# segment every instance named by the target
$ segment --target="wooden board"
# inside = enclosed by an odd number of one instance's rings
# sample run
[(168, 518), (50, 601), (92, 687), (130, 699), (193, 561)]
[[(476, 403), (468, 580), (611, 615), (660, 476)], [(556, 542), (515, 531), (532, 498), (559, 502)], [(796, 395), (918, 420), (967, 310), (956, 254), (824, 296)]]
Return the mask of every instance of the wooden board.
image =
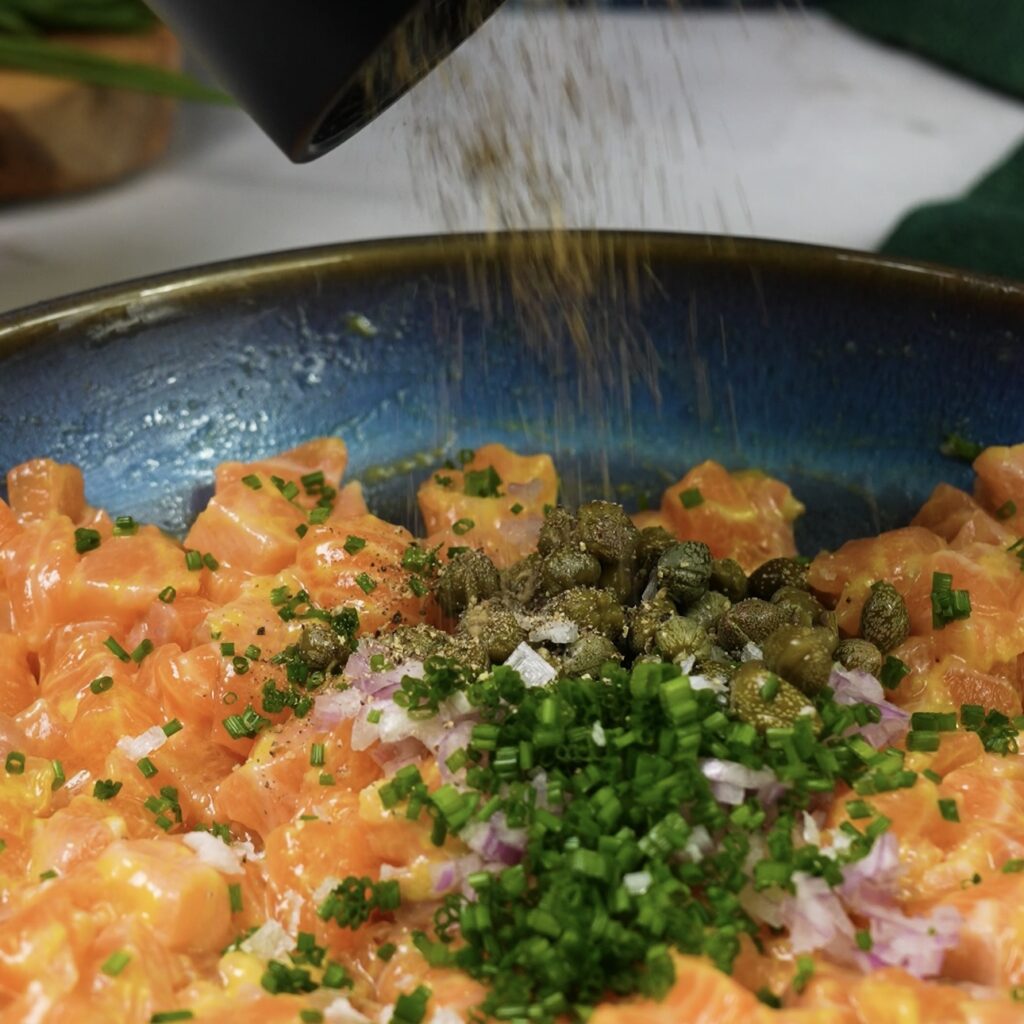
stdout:
[[(19, 72), (0, 70), (0, 201), (41, 197), (91, 188), (111, 182), (153, 163), (164, 151), (169, 140), (175, 105), (174, 101), (150, 95), (100, 87)], [(180, 67), (180, 47), (171, 33), (161, 26), (150, 32), (139, 34), (61, 36), (62, 42), (131, 61), (152, 63), (167, 68)]]

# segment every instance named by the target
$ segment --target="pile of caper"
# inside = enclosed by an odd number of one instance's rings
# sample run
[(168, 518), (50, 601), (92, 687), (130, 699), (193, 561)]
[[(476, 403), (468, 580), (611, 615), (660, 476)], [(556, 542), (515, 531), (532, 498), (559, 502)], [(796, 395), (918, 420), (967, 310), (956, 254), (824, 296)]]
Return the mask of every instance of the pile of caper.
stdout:
[[(501, 572), (482, 551), (468, 549), (455, 553), (440, 571), (434, 591), (443, 613), (456, 623), (453, 639), (472, 650), (475, 662), (500, 663), (525, 641), (561, 673), (574, 676), (595, 675), (606, 662), (670, 661), (687, 666), (687, 670), (728, 684), (731, 709), (760, 730), (790, 722), (799, 714), (813, 714), (813, 699), (827, 684), (834, 663), (878, 675), (885, 653), (904, 641), (910, 630), (904, 600), (888, 581), (875, 582), (864, 606), (860, 638), (840, 639), (834, 614), (809, 591), (806, 563), (796, 558), (771, 558), (748, 576), (735, 560), (714, 558), (708, 546), (700, 541), (676, 539), (661, 527), (637, 528), (620, 505), (593, 500), (574, 513), (561, 506), (547, 511), (535, 552)], [(440, 654), (452, 650), (452, 639), (439, 631), (420, 631), (416, 639), (420, 645), (432, 637)], [(551, 637), (550, 623), (564, 623), (564, 643), (528, 640), (532, 632)]]

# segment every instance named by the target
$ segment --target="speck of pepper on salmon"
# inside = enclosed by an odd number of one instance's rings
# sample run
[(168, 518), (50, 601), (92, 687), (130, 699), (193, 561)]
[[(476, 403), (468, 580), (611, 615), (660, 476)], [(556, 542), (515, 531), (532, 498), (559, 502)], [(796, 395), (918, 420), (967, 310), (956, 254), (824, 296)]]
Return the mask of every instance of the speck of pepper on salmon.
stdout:
[(909, 525), (801, 559), (791, 527), (804, 508), (781, 480), (705, 461), (666, 490), (658, 510), (632, 514), (605, 500), (562, 508), (552, 458), (485, 444), (422, 472), (422, 538), (369, 512), (359, 482), (343, 482), (349, 452), (340, 439), (322, 438), (256, 462), (221, 464), (212, 498), (181, 542), (126, 514), (87, 506), (79, 470), (41, 458), (10, 469), (0, 528), (0, 1019), (419, 1022), (471, 1020), (642, 1022), (1018, 1021), (1024, 996), (1024, 764), (1018, 750), (1024, 683), (1024, 446), (974, 449), (974, 493), (941, 483)]

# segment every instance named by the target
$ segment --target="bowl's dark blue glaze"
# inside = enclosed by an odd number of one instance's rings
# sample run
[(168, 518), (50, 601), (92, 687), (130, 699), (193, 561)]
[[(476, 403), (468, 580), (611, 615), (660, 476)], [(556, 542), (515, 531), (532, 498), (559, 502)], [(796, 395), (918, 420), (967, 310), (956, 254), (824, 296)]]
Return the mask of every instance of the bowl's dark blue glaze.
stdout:
[[(353, 475), (365, 475), (374, 509), (410, 520), (414, 492), (432, 453), (499, 439), (518, 449), (554, 451), (567, 498), (608, 491), (608, 482), (632, 485), (627, 504), (709, 456), (733, 467), (758, 466), (789, 481), (809, 508), (798, 535), (804, 551), (905, 522), (940, 479), (965, 484), (969, 470), (940, 456), (939, 441), (953, 428), (988, 443), (1024, 441), (1024, 289), (950, 271), (894, 264), (857, 254), (769, 243), (677, 236), (605, 234), (589, 237), (603, 254), (591, 290), (566, 294), (566, 279), (556, 276), (559, 295), (543, 320), (534, 301), (525, 320), (512, 301), (529, 281), (545, 239), (444, 238), (360, 244), (270, 256), (178, 273), (39, 306), (0, 318), (0, 470), (43, 453), (84, 467), (91, 501), (181, 531), (204, 498), (217, 461), (266, 454), (316, 434), (339, 433), (350, 445)], [(589, 390), (580, 398), (578, 361), (555, 341), (525, 345), (521, 333), (551, 326), (558, 335), (566, 309), (604, 353), (597, 371), (588, 363)], [(362, 314), (377, 331), (369, 338), (350, 315)], [(542, 259), (538, 275), (552, 281)]]

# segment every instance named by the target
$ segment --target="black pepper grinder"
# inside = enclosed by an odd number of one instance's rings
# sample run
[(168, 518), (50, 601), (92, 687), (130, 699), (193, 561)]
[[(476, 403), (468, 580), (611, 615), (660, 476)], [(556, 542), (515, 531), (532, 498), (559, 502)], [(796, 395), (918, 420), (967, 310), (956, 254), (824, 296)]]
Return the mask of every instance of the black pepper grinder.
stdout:
[(359, 130), (405, 92), (479, 27), (504, 0), (244, 0), (148, 0), (154, 10), (208, 66), (222, 85), (293, 162), (306, 162), (320, 157)]

